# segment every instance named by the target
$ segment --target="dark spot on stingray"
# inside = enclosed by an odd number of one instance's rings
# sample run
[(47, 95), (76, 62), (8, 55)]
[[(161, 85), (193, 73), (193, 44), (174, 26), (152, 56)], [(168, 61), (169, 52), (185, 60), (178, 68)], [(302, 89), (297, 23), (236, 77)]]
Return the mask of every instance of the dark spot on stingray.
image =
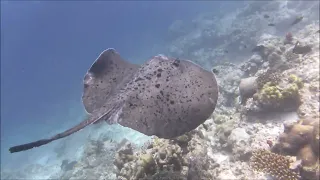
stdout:
[(264, 18), (269, 18), (270, 16), (266, 14), (265, 13)]
[(252, 52), (256, 52), (261, 53), (263, 50), (264, 52), (265, 46), (263, 45), (259, 45), (252, 49)]
[(163, 71), (163, 70), (161, 68), (156, 71), (161, 72)]
[(272, 27), (276, 25), (273, 23), (269, 23), (268, 26), (272, 26)]
[(159, 72), (157, 75), (158, 78), (162, 76), (161, 75)]
[(139, 77), (134, 81), (137, 82), (143, 80), (143, 78)]
[(298, 15), (290, 25), (292, 26), (300, 22), (301, 22), (304, 17), (301, 15), (299, 17)]
[[(123, 126), (127, 127), (149, 136), (154, 135), (160, 138), (165, 138), (170, 139), (184, 134), (193, 130), (206, 121), (214, 111), (218, 97), (218, 86), (214, 74), (189, 61), (161, 56), (154, 57), (140, 66), (132, 64), (122, 59), (118, 53), (113, 49), (108, 49), (100, 54), (98, 58), (89, 69), (84, 79), (84, 85), (88, 80), (88, 76), (93, 79), (83, 87), (82, 102), (88, 114), (84, 121), (63, 132), (46, 139), (42, 139), (33, 142), (12, 147), (8, 150), (12, 153), (26, 150), (41, 146), (70, 135), (84, 128), (89, 125), (104, 121), (110, 124), (118, 123)], [(154, 86), (160, 89), (160, 84), (164, 79), (158, 79), (153, 74), (155, 71), (170, 81), (165, 82), (167, 87), (164, 94), (164, 89), (154, 90)], [(139, 87), (139, 77), (150, 80), (143, 83), (143, 87)], [(210, 101), (199, 101), (200, 95), (204, 99), (210, 99)], [(200, 88), (197, 85), (203, 85), (207, 85)], [(187, 84), (188, 92), (184, 89)], [(170, 98), (164, 95), (170, 94)], [(179, 70), (174, 67), (181, 67)], [(116, 77), (116, 81), (111, 80)], [(99, 83), (100, 88), (96, 88)]]
[(107, 67), (107, 62), (106, 62), (102, 60), (97, 60), (96, 63), (93, 64), (89, 71), (90, 72), (95, 76), (100, 76), (103, 72), (105, 68), (106, 65)]

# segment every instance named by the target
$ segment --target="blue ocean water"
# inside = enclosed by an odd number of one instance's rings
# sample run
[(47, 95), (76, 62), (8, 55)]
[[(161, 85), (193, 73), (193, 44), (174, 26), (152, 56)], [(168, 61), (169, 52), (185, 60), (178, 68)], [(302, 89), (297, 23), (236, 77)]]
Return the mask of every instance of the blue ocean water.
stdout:
[[(233, 1), (223, 5), (231, 9), (221, 9), (221, 2), (217, 1), (112, 1), (1, 1), (1, 167), (16, 167), (40, 158), (44, 154), (48, 154), (60, 142), (55, 142), (47, 146), (41, 147), (28, 151), (10, 155), (8, 148), (14, 145), (24, 143), (53, 135), (82, 121), (85, 117), (85, 112), (81, 100), (83, 77), (89, 67), (102, 51), (110, 47), (115, 48), (123, 58), (137, 64), (144, 62), (151, 56), (161, 53), (166, 53), (163, 47), (166, 43), (168, 28), (174, 21), (179, 20), (189, 21), (198, 14), (202, 12), (210, 12), (225, 13), (239, 5)], [(70, 143), (75, 143), (74, 147), (80, 146), (90, 130), (85, 130), (70, 138)], [(112, 126), (110, 133), (114, 138), (128, 136), (129, 130)], [(133, 140), (144, 139), (144, 135), (130, 131)], [(71, 152), (76, 150), (70, 148)]]

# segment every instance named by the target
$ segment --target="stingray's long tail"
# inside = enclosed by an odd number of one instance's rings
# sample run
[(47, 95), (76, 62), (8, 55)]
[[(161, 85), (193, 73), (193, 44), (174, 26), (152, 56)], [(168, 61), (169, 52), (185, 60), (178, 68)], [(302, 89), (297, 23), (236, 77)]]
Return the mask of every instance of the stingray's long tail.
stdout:
[(85, 127), (98, 121), (108, 113), (106, 113), (99, 117), (94, 116), (90, 116), (90, 118), (71, 128), (50, 138), (48, 139), (43, 139), (29, 143), (20, 145), (14, 146), (10, 148), (9, 149), (10, 152), (13, 153), (27, 150), (44, 145), (56, 140), (63, 138), (72, 134), (84, 128)]

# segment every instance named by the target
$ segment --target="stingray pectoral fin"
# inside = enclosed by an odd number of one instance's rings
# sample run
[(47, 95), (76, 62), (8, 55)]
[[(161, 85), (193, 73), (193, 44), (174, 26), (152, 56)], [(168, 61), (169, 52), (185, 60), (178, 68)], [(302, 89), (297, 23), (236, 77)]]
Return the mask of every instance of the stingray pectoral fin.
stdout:
[(79, 124), (61, 133), (57, 134), (54, 136), (48, 139), (43, 139), (29, 143), (15, 146), (9, 148), (10, 153), (13, 153), (27, 150), (44, 145), (56, 140), (63, 138), (72, 134), (84, 128), (89, 125), (94, 123), (100, 120), (104, 117), (109, 114), (110, 111), (103, 113), (97, 113), (94, 115), (90, 115), (90, 116), (87, 120), (83, 121)]

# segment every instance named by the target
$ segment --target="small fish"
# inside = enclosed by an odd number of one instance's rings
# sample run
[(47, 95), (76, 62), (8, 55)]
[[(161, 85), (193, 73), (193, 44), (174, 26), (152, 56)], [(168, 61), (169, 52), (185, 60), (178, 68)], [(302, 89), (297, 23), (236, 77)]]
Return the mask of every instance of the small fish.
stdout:
[(299, 45), (299, 41), (297, 41), (293, 49), (292, 50), (293, 53), (297, 54), (301, 54), (305, 55), (310, 52), (312, 51), (312, 50), (311, 46), (307, 45), (305, 46), (301, 46)]
[(268, 26), (274, 27), (276, 25), (273, 23), (269, 23)]
[(262, 17), (267, 18), (271, 17), (270, 16), (266, 14)]
[(228, 50), (224, 50), (225, 54), (226, 53), (230, 52)]
[(295, 160), (292, 164), (291, 162), (289, 168), (293, 170), (297, 169), (300, 165), (301, 167), (302, 160), (301, 159), (296, 161)]
[(67, 171), (71, 170), (76, 167), (77, 161), (74, 161), (70, 162), (67, 160), (63, 160), (61, 166), (60, 166), (62, 170)]
[(267, 140), (267, 143), (271, 149), (273, 146), (273, 142), (271, 140)]
[(292, 26), (302, 21), (303, 17), (304, 16), (300, 16), (296, 17), (296, 19), (291, 23), (291, 27)]
[(219, 74), (219, 69), (218, 71), (215, 67), (214, 69), (213, 67), (212, 72), (217, 75)]
[(264, 50), (265, 48), (265, 46), (261, 45), (260, 45), (256, 46), (256, 47), (252, 49), (252, 52), (260, 52)]
[(244, 48), (247, 48), (247, 45), (243, 45)]

